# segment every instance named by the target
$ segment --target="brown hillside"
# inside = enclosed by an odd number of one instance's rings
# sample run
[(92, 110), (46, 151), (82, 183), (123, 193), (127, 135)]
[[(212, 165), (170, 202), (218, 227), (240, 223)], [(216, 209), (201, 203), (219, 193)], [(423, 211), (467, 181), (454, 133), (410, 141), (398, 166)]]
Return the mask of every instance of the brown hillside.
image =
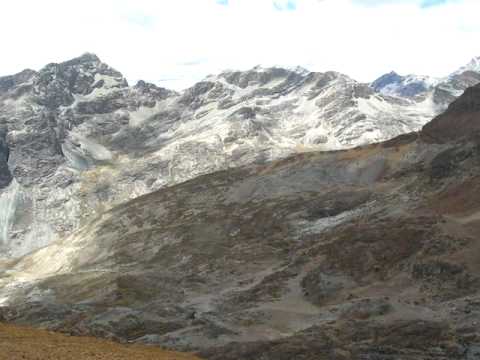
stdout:
[(190, 360), (199, 359), (191, 355), (165, 351), (157, 348), (123, 345), (108, 341), (95, 339), (88, 337), (72, 337), (51, 332), (9, 325), (0, 324), (0, 360), (7, 360), (114, 360)]

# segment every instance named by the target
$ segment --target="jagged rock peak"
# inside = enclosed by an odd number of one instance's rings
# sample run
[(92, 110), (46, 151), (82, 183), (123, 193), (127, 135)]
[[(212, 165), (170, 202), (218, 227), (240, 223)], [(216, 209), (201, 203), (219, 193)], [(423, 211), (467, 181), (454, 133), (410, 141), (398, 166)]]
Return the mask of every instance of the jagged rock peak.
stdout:
[(369, 85), (376, 91), (389, 96), (404, 97), (411, 98), (424, 94), (438, 84), (439, 80), (433, 77), (411, 74), (404, 76), (400, 75), (394, 71), (383, 75)]
[(96, 54), (87, 52), (80, 56), (67, 61), (62, 63), (62, 64), (67, 65), (78, 65), (88, 63), (100, 63), (101, 61), (99, 57)]
[(451, 76), (458, 75), (468, 71), (480, 72), (480, 56), (479, 56), (472, 58), (472, 60), (470, 62), (463, 66), (458, 69), (458, 70), (451, 74)]
[(161, 89), (161, 87), (159, 87), (156, 85), (152, 83), (147, 82), (143, 80), (138, 80), (134, 87), (135, 88), (140, 90), (143, 89)]
[(40, 74), (45, 73), (50, 73), (54, 72), (58, 73), (73, 72), (71, 71), (78, 72), (84, 74), (89, 73), (92, 75), (98, 74), (110, 76), (123, 79), (123, 75), (118, 71), (114, 69), (107, 64), (101, 61), (99, 57), (95, 54), (91, 53), (85, 53), (80, 56), (63, 62), (57, 63), (50, 63), (40, 70)]
[(379, 77), (379, 78), (372, 82), (371, 87), (377, 91), (379, 91), (389, 84), (400, 82), (402, 80), (402, 76), (395, 72), (396, 71), (392, 71), (390, 72)]
[(245, 88), (251, 86), (263, 86), (268, 83), (275, 80), (280, 80), (295, 81), (306, 77), (310, 72), (307, 70), (300, 67), (292, 68), (276, 67), (278, 66), (266, 67), (258, 65), (246, 71), (237, 70), (226, 70), (217, 75), (210, 75), (204, 80), (207, 81), (214, 82), (218, 81), (227, 83), (241, 88)]
[(32, 79), (38, 73), (35, 71), (30, 69), (26, 69), (16, 74), (7, 76), (0, 77), (0, 93), (7, 91), (12, 88), (20, 84), (25, 83)]
[(39, 104), (48, 106), (50, 108), (55, 108), (59, 106), (69, 106), (74, 102), (73, 94), (85, 95), (89, 94), (96, 88), (124, 88), (128, 87), (128, 83), (121, 73), (103, 62), (95, 54), (87, 53), (76, 58), (60, 63), (53, 63), (49, 64), (40, 70), (38, 78), (35, 82), (35, 92), (37, 96)]
[(139, 80), (135, 85), (133, 88), (135, 90), (139, 93), (145, 95), (153, 95), (155, 98), (160, 99), (164, 99), (170, 96), (177, 94), (176, 92), (162, 87), (160, 87), (152, 83), (147, 82), (143, 80)]
[(309, 73), (310, 73), (310, 71), (300, 66), (290, 67), (275, 66), (267, 67), (260, 65), (258, 65), (254, 67), (249, 71), (262, 72), (274, 72), (280, 70), (282, 70), (286, 72), (291, 72), (296, 73), (301, 75), (305, 75)]

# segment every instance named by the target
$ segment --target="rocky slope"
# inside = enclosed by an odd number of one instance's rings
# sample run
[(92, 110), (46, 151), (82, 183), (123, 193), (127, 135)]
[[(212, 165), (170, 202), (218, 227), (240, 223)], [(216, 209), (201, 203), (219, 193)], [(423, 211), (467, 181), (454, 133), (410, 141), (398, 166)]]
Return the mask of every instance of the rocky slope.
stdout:
[(476, 105), (480, 100), (479, 85), (468, 91), (420, 132), (404, 135), (386, 142), (347, 150), (298, 154), (282, 160), (215, 172), (135, 199), (103, 213), (76, 232), (20, 259), (3, 261), (0, 282), (1, 312), (4, 320), (35, 325), (79, 335), (87, 334), (199, 352), (207, 359), (347, 359), (472, 360), (480, 357), (480, 290), (478, 238), (480, 227), (480, 120)]
[(94, 54), (86, 54), (78, 58), (59, 64), (50, 64), (39, 71), (26, 70), (18, 74), (0, 78), (0, 256), (6, 258), (20, 256), (70, 234), (93, 218), (116, 205), (146, 193), (211, 172), (252, 163), (259, 164), (303, 152), (346, 148), (387, 139), (419, 128), (442, 109), (472, 82), (480, 80), (477, 72), (460, 73), (443, 85), (414, 96), (387, 96), (365, 84), (361, 84), (338, 72), (312, 73), (303, 69), (257, 68), (245, 72), (229, 71), (210, 77), (181, 93), (170, 91), (142, 81), (130, 87), (122, 74), (103, 63)]
[[(478, 136), (480, 129), (480, 124), (477, 120), (480, 115), (480, 86), (477, 85), (466, 90), (464, 94), (458, 99), (453, 102), (445, 112), (426, 125), (423, 130), (424, 138), (436, 143), (444, 143), (452, 140), (460, 136), (466, 138)], [(452, 132), (452, 122), (457, 128)]]

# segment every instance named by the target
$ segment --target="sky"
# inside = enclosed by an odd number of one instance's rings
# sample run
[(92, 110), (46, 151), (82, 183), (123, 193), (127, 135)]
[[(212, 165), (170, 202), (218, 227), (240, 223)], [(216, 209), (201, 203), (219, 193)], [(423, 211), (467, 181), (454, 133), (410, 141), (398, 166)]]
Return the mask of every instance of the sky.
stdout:
[(16, 73), (26, 68), (38, 69), (50, 62), (61, 62), (88, 52), (96, 53), (102, 60), (123, 73), (131, 84), (141, 79), (166, 87), (181, 90), (206, 77), (228, 69), (246, 70), (255, 66), (302, 66), (312, 71), (340, 71), (359, 81), (368, 82), (387, 72), (394, 70), (402, 75), (411, 73), (444, 77), (480, 54), (480, 20), (480, 0), (81, 0), (16, 0), (0, 2), (0, 31), (2, 35), (0, 65), (0, 76)]

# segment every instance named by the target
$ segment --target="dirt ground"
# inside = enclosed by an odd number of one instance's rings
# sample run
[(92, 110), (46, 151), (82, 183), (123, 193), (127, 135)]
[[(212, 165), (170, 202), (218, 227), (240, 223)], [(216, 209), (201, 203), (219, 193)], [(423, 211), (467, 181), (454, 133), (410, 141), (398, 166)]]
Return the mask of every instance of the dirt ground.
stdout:
[(166, 351), (156, 348), (123, 345), (107, 341), (84, 337), (72, 337), (51, 332), (9, 325), (0, 324), (0, 360), (128, 360), (197, 360), (199, 359), (189, 354), (184, 354)]

